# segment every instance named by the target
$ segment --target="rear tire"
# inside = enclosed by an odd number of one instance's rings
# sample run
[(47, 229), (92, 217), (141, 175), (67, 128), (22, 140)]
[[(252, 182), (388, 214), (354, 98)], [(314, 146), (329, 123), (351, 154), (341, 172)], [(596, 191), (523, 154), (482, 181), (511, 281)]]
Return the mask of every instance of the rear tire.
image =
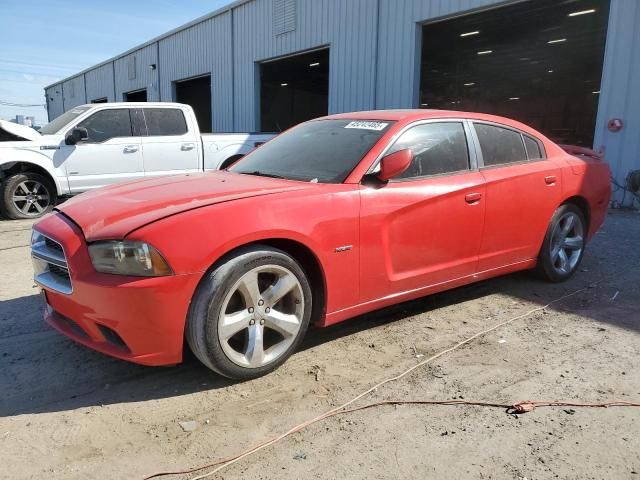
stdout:
[(15, 174), (5, 179), (0, 186), (0, 213), (5, 217), (11, 219), (31, 219), (40, 217), (51, 211), (57, 203), (57, 194), (55, 186), (48, 178), (36, 173), (29, 172)]
[(548, 281), (553, 282), (565, 281), (573, 275), (580, 265), (586, 244), (587, 226), (583, 212), (576, 206), (572, 204), (564, 204), (557, 209), (552, 218), (546, 233), (544, 241), (538, 257), (537, 270), (539, 276)]
[(239, 380), (246, 380), (262, 376), (278, 368), (297, 349), (305, 334), (309, 324), (312, 308), (312, 292), (307, 277), (298, 263), (283, 251), (262, 245), (243, 248), (225, 258), (206, 274), (196, 291), (188, 315), (186, 327), (186, 339), (195, 356), (209, 368), (226, 377)]

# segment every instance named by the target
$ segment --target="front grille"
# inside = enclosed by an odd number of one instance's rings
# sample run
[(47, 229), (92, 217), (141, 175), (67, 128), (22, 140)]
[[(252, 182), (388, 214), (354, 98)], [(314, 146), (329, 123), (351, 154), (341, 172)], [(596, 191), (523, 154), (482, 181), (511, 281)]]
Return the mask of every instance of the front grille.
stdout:
[(47, 237), (44, 237), (44, 241), (46, 246), (50, 249), (58, 252), (64, 254), (62, 246), (58, 243)]
[(124, 341), (117, 332), (110, 328), (106, 326), (101, 324), (96, 324), (105, 338), (110, 344), (127, 352), (130, 352), (130, 350)]
[(67, 317), (62, 315), (59, 313), (54, 311), (55, 318), (57, 319), (59, 323), (63, 325), (67, 328), (72, 331), (77, 335), (86, 339), (90, 338), (89, 336), (78, 324)]
[(34, 280), (43, 287), (66, 294), (71, 294), (73, 290), (71, 279), (65, 253), (61, 244), (52, 239), (34, 231), (32, 238), (32, 256), (34, 268)]
[(69, 272), (67, 268), (59, 267), (58, 265), (50, 264), (49, 265), (49, 270), (51, 273), (68, 281), (70, 281), (70, 277)]

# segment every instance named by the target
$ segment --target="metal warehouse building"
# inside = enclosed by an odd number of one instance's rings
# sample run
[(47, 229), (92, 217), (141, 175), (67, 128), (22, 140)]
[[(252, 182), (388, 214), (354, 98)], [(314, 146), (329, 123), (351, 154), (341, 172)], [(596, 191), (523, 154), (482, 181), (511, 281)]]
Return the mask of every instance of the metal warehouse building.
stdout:
[(488, 112), (513, 117), (531, 125), (558, 142), (603, 148), (618, 181), (622, 184), (630, 171), (640, 168), (640, 1), (630, 0), (241, 0), (44, 89), (50, 120), (79, 104), (111, 101), (179, 101), (194, 106), (202, 131), (276, 131), (316, 116), (347, 111), (398, 108), (439, 108)]

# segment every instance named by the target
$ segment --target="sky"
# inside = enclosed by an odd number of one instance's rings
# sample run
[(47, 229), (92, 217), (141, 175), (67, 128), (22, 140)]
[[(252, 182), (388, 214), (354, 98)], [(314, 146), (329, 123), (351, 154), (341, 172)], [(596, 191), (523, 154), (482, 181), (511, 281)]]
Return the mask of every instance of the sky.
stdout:
[(0, 105), (0, 119), (13, 119), (17, 114), (34, 115), (39, 126), (47, 123), (44, 92), (44, 87), (125, 51), (133, 47), (230, 3), (231, 0), (86, 0), (80, 2), (71, 0), (0, 0), (0, 102), (40, 105), (35, 107), (12, 107)]

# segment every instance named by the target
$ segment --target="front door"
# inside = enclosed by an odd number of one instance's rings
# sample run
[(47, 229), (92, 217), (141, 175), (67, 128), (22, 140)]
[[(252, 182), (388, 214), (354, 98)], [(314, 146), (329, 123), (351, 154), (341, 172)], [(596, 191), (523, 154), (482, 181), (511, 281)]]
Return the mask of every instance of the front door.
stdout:
[(467, 139), (468, 126), (462, 121), (436, 121), (423, 123), (411, 127), (402, 134), (386, 154), (409, 147), (415, 153), (412, 165), (398, 178), (383, 186), (363, 186), (361, 192), (361, 303), (396, 294), (411, 291), (475, 274), (478, 252), (481, 242), (484, 217), (484, 180), (481, 174), (472, 168)]
[(141, 141), (141, 136), (134, 136), (130, 114), (130, 110), (125, 108), (111, 108), (98, 111), (81, 122), (76, 126), (87, 128), (89, 138), (74, 145), (60, 145), (61, 157), (65, 158), (64, 163), (71, 193), (76, 193), (114, 183), (144, 177)]

